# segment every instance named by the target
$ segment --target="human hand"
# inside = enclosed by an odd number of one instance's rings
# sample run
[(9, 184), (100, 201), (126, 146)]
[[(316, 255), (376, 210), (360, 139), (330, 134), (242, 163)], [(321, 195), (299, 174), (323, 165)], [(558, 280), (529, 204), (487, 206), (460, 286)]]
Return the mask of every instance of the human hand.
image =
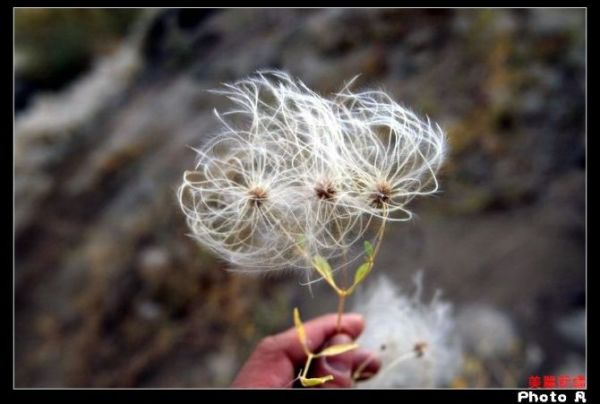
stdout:
[[(300, 342), (295, 327), (281, 333), (267, 337), (261, 340), (234, 380), (232, 387), (271, 388), (280, 388), (291, 387), (300, 370), (304, 366), (306, 359), (306, 354)], [(372, 352), (359, 348), (336, 356), (319, 358), (311, 368), (310, 377), (319, 377), (331, 375), (335, 378), (321, 387), (351, 387), (354, 381), (353, 374), (359, 369), (363, 379), (374, 374), (380, 369), (380, 361)], [(336, 328), (337, 314), (325, 315), (304, 323), (309, 348), (311, 352), (318, 352), (326, 346), (350, 343), (358, 337), (364, 328), (364, 322), (362, 316), (357, 314), (343, 314), (339, 333)]]

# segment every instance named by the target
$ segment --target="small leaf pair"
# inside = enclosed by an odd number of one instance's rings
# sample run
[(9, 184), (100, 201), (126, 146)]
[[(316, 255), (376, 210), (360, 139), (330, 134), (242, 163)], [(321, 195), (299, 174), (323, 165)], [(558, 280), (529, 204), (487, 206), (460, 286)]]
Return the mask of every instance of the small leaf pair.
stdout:
[(364, 248), (366, 256), (364, 263), (359, 266), (355, 273), (354, 281), (351, 287), (345, 290), (339, 288), (335, 282), (332, 269), (329, 263), (322, 257), (318, 255), (313, 258), (313, 266), (319, 273), (336, 291), (341, 296), (346, 296), (351, 294), (356, 286), (362, 282), (370, 272), (374, 265), (374, 246), (368, 241), (364, 241)]

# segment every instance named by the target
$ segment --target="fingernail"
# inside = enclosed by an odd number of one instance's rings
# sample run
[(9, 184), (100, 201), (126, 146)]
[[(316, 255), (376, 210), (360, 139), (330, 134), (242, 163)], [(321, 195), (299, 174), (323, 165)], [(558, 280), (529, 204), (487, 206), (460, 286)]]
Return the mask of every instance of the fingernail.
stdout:
[[(324, 358), (327, 366), (341, 373), (351, 371), (352, 364), (352, 360), (348, 356), (348, 355), (343, 354)], [(335, 345), (351, 343), (354, 341), (346, 334), (338, 334), (329, 340), (329, 345)]]

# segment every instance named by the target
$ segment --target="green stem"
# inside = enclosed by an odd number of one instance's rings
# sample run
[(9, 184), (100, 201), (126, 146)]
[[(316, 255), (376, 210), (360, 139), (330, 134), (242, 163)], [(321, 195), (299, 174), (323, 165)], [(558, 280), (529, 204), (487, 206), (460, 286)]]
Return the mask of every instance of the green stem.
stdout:
[(338, 334), (341, 330), (341, 318), (344, 311), (345, 302), (346, 298), (346, 294), (344, 293), (339, 295), (338, 305), (337, 314), (337, 318), (336, 327)]

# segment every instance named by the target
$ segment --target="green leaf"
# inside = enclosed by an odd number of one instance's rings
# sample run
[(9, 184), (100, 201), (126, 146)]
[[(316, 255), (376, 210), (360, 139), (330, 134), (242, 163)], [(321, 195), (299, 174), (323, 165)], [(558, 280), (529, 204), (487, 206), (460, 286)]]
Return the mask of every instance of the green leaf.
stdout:
[(305, 387), (312, 387), (320, 385), (332, 380), (335, 378), (331, 375), (327, 375), (327, 376), (316, 378), (306, 378), (300, 377), (301, 384)]
[(352, 286), (352, 289), (362, 282), (365, 278), (370, 272), (373, 267), (374, 263), (374, 249), (372, 244), (368, 241), (364, 241), (364, 248), (366, 256), (365, 262), (356, 270), (355, 275), (354, 282)]
[(365, 277), (369, 274), (373, 266), (373, 263), (368, 261), (368, 262), (363, 263), (357, 270), (355, 274), (354, 282), (353, 287), (354, 287), (363, 281)]
[(355, 343), (348, 343), (344, 344), (340, 344), (331, 346), (326, 348), (322, 351), (314, 356), (316, 357), (331, 356), (339, 355), (346, 352), (350, 351), (359, 347), (359, 345)]
[(331, 266), (329, 264), (324, 258), (318, 255), (313, 258), (313, 264), (318, 271), (321, 275), (322, 276), (331, 283), (334, 284)]
[(308, 350), (307, 345), (307, 341), (305, 329), (303, 324), (300, 318), (300, 316), (298, 308), (294, 308), (293, 314), (294, 318), (294, 322), (297, 332), (300, 341), (306, 351)]
[(364, 241), (364, 247), (365, 253), (366, 253), (368, 258), (372, 260), (374, 256), (374, 248), (372, 244), (368, 241)]

